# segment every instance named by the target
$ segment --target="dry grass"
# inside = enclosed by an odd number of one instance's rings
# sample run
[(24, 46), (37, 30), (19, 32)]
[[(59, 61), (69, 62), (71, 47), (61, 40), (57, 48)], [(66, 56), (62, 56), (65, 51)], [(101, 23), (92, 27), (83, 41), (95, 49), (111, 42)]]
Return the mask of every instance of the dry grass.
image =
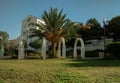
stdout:
[(101, 60), (82, 60), (64, 59), (66, 60), (56, 59), (43, 60), (35, 59), (31, 59), (29, 60), (0, 60), (0, 83), (120, 83), (120, 61), (116, 60), (107, 60), (109, 61)]

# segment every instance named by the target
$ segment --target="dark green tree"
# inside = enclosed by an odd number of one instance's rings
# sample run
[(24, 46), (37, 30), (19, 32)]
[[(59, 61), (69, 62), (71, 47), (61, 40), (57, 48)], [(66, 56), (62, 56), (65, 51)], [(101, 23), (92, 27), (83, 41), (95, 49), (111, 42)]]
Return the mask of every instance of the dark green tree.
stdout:
[(80, 33), (79, 35), (78, 30), (80, 29), (81, 25), (81, 23), (76, 22), (78, 23), (74, 22), (73, 22), (69, 19), (67, 19), (64, 25), (63, 32), (64, 33), (62, 33), (64, 38), (66, 39), (66, 43), (67, 47), (71, 47), (72, 45), (72, 48), (74, 44), (74, 40), (78, 37), (80, 37)]
[[(8, 55), (9, 53), (9, 43), (8, 38), (9, 40), (9, 34), (8, 33), (4, 31), (0, 31), (0, 38), (1, 36), (0, 43), (0, 51), (1, 49), (1, 43), (5, 44), (4, 45), (4, 51), (5, 51), (4, 55)], [(2, 40), (1, 41), (1, 39), (2, 39)]]
[(106, 25), (108, 32), (109, 30), (109, 34), (114, 34), (112, 36), (114, 41), (118, 41), (120, 38), (120, 16), (115, 16), (117, 17), (113, 17), (109, 22), (107, 26)]
[(41, 48), (41, 41), (38, 39), (34, 41), (29, 43), (29, 45), (35, 49), (37, 49)]
[(64, 33), (62, 33), (65, 39), (67, 40), (68, 39), (75, 38), (79, 37), (78, 30), (80, 26), (77, 22), (77, 25), (74, 21), (73, 23), (70, 19), (67, 19), (64, 25), (63, 32)]
[[(0, 31), (0, 37), (2, 37), (2, 38), (4, 42), (3, 41), (5, 48), (8, 48), (9, 42), (8, 44), (9, 34), (8, 33), (4, 31)], [(1, 42), (0, 41), (0, 43), (1, 43)]]
[(103, 29), (100, 24), (97, 20), (96, 18), (91, 18), (86, 22), (86, 26), (87, 24), (91, 24), (90, 28), (89, 28), (91, 33), (90, 34), (91, 38), (100, 38), (103, 34)]

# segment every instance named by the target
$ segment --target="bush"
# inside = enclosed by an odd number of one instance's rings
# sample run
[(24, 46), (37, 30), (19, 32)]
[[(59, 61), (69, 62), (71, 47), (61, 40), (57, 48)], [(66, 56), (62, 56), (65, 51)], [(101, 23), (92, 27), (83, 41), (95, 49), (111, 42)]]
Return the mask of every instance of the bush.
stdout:
[(71, 50), (66, 51), (66, 57), (71, 58), (73, 58), (73, 49), (69, 49)]
[(103, 58), (106, 60), (115, 60), (116, 58), (112, 55), (108, 54)]
[[(73, 52), (74, 49), (70, 49), (69, 51), (66, 51), (66, 56), (69, 58), (73, 58), (73, 54), (74, 50)], [(80, 49), (77, 49), (77, 57), (80, 57), (81, 51)]]
[(107, 51), (111, 56), (116, 58), (119, 59), (120, 59), (120, 42), (114, 42), (107, 45)]
[(85, 53), (85, 57), (99, 57), (98, 52), (96, 51), (86, 51)]
[(25, 50), (26, 55), (27, 54), (25, 58), (30, 59), (37, 59), (41, 58), (41, 53), (37, 51), (29, 50)]

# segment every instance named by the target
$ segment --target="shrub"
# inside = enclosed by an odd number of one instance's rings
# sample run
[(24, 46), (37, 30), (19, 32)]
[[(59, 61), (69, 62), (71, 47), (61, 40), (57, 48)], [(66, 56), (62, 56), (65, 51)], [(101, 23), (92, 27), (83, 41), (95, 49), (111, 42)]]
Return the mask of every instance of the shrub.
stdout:
[(103, 58), (106, 60), (115, 60), (116, 58), (112, 55), (108, 54)]
[(98, 52), (96, 51), (86, 51), (85, 53), (85, 57), (99, 57)]
[(107, 45), (107, 52), (112, 56), (118, 59), (120, 59), (120, 42), (114, 42)]
[(66, 56), (69, 58), (73, 58), (73, 49), (69, 49), (71, 50), (66, 51)]
[[(74, 49), (69, 49), (71, 50), (66, 51), (66, 56), (69, 58), (73, 58), (73, 54), (74, 50), (73, 52)], [(81, 51), (80, 49), (77, 49), (77, 54), (78, 56), (76, 57), (80, 57)]]
[(25, 52), (27, 55), (26, 54), (25, 58), (30, 59), (37, 59), (41, 58), (41, 53), (37, 51), (29, 50), (25, 50)]

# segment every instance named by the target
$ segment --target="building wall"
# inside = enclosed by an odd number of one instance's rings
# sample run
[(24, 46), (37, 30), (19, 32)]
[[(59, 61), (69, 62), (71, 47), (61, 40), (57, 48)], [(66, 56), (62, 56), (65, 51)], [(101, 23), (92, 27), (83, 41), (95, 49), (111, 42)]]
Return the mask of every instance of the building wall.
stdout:
[[(85, 50), (88, 51), (99, 50), (97, 49), (102, 50), (104, 50), (104, 39), (100, 39), (102, 40), (88, 40), (92, 43), (90, 44), (85, 44)], [(114, 40), (112, 39), (108, 38), (110, 39), (106, 38), (105, 41), (105, 46), (112, 42)]]
[(30, 32), (31, 29), (39, 29), (43, 28), (43, 24), (44, 26), (45, 24), (44, 20), (40, 19), (35, 16), (32, 16), (30, 15), (28, 16), (24, 19), (23, 19), (22, 23), (21, 36), (24, 37), (27, 42), (28, 45), (31, 41), (33, 41), (37, 39), (37, 37), (31, 38), (29, 38), (29, 35), (33, 33)]

